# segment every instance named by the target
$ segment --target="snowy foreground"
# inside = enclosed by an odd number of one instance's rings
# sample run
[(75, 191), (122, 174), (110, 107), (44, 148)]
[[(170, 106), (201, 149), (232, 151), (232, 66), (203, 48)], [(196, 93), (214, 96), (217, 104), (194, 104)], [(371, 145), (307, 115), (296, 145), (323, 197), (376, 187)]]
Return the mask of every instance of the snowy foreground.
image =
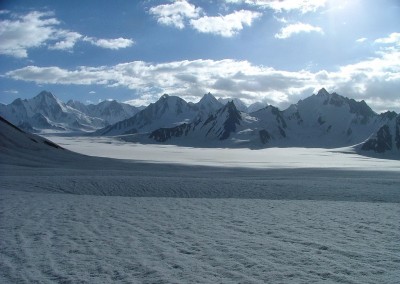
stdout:
[(268, 149), (261, 151), (217, 149), (197, 149), (126, 144), (113, 140), (99, 140), (95, 138), (51, 137), (53, 141), (68, 149), (91, 155), (112, 157), (126, 160), (81, 156), (68, 153), (64, 156), (40, 157), (26, 159), (25, 153), (0, 152), (0, 283), (397, 283), (400, 276), (400, 161), (361, 157), (346, 149), (333, 150), (311, 149)]

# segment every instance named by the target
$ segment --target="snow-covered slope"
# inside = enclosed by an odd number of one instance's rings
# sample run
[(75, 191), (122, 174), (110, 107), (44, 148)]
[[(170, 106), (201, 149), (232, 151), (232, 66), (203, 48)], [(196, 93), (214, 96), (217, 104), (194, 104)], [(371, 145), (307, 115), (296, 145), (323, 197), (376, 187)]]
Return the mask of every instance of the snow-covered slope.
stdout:
[(119, 121), (127, 119), (138, 113), (140, 109), (131, 105), (123, 103), (118, 102), (114, 100), (109, 100), (103, 101), (98, 104), (93, 104), (85, 105), (79, 101), (71, 100), (67, 102), (67, 105), (72, 107), (84, 113), (89, 116), (99, 118), (103, 120), (108, 124), (113, 124)]
[(148, 132), (163, 127), (171, 127), (189, 122), (194, 119), (198, 112), (197, 108), (178, 97), (164, 94), (157, 102), (153, 103), (132, 117), (128, 119), (121, 121), (97, 131), (96, 134), (103, 135), (117, 135)]
[(90, 117), (82, 112), (65, 104), (49, 92), (44, 91), (31, 99), (17, 99), (8, 105), (0, 105), (0, 115), (2, 116), (14, 124), (29, 129), (46, 129), (69, 130), (75, 131), (80, 130), (88, 131), (104, 127), (105, 123), (102, 119)]
[(250, 113), (255, 112), (261, 109), (266, 107), (266, 104), (260, 102), (256, 102), (252, 104), (247, 107), (247, 112)]
[(235, 133), (242, 121), (241, 113), (237, 110), (233, 102), (229, 102), (223, 107), (208, 116), (208, 118), (197, 118), (193, 122), (184, 124), (171, 128), (161, 128), (154, 131), (150, 134), (149, 138), (159, 142), (165, 142), (170, 139), (185, 136), (183, 137), (188, 137), (198, 142), (203, 141), (227, 140), (234, 131)]

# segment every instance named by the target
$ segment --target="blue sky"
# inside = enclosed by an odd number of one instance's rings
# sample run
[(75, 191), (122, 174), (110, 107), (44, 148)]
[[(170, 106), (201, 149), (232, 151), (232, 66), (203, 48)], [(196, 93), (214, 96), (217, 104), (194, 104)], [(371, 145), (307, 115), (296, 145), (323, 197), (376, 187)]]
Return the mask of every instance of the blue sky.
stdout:
[(29, 98), (44, 90), (49, 90), (64, 101), (71, 99), (96, 103), (107, 98), (139, 105), (155, 102), (163, 93), (180, 96), (189, 101), (198, 101), (204, 93), (210, 92), (219, 97), (239, 97), (247, 103), (260, 101), (284, 108), (312, 94), (322, 87), (346, 96), (365, 101), (376, 111), (393, 110), (400, 111), (400, 1), (396, 0), (282, 0), (239, 0), (197, 1), (191, 0), (169, 1), (146, 1), (98, 0), (94, 1), (6, 0), (0, 2), (0, 103), (9, 103), (18, 97)]

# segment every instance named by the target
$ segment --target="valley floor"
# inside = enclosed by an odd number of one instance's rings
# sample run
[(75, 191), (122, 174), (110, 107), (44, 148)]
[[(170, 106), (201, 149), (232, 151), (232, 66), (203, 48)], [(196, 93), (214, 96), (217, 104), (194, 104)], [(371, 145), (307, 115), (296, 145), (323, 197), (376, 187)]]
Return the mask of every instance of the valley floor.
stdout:
[(223, 149), (196, 149), (173, 147), (131, 145), (113, 140), (101, 141), (85, 138), (68, 138), (51, 139), (77, 152), (94, 155), (98, 152), (118, 159), (77, 156), (58, 162), (45, 162), (41, 159), (25, 161), (21, 156), (0, 154), (0, 283), (321, 283), (397, 283), (400, 275), (400, 162), (362, 157), (343, 149), (335, 150), (309, 149), (270, 149), (260, 152), (248, 150), (239, 152)]

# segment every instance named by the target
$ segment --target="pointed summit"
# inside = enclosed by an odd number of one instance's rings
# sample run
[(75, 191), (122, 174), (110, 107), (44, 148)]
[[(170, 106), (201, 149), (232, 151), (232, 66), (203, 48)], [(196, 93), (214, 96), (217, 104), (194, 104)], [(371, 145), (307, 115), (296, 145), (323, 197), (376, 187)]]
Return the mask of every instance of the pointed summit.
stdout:
[(224, 106), (210, 93), (206, 93), (202, 98), (196, 105), (199, 109), (204, 115), (208, 115), (213, 112), (214, 112)]
[(47, 91), (43, 90), (45, 91), (42, 91), (36, 96), (41, 97), (55, 98), (55, 97), (51, 92)]
[(329, 96), (329, 92), (324, 88), (322, 88), (318, 91), (317, 96)]
[(209, 101), (214, 102), (218, 100), (210, 93), (210, 92), (206, 94), (205, 94), (200, 101), (201, 102), (211, 102)]

